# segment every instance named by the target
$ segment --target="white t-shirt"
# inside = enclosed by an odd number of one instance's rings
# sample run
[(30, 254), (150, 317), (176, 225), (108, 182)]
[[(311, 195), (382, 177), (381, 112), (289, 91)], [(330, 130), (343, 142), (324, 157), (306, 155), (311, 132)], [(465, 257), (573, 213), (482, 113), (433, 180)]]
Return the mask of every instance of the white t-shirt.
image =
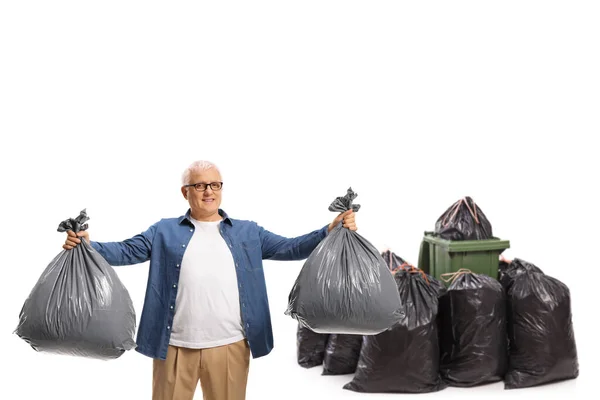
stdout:
[(171, 345), (189, 348), (206, 348), (220, 346), (236, 342), (244, 338), (244, 334), (241, 316), (238, 284), (233, 257), (229, 248), (219, 232), (220, 221), (202, 222), (190, 218), (195, 227), (195, 231), (187, 247), (182, 261), (170, 341)]

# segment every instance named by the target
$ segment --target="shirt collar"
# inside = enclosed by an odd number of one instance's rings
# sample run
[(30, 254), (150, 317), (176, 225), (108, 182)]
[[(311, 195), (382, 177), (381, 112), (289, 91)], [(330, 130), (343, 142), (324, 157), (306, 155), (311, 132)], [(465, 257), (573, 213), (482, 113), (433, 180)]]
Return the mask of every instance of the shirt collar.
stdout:
[[(227, 214), (224, 210), (220, 209), (218, 211), (219, 215), (224, 219), (222, 220), (232, 226), (233, 225), (233, 221)], [(185, 221), (189, 223), (191, 223), (190, 217), (191, 215), (191, 209), (188, 209), (185, 215), (180, 217), (178, 222), (181, 224)]]

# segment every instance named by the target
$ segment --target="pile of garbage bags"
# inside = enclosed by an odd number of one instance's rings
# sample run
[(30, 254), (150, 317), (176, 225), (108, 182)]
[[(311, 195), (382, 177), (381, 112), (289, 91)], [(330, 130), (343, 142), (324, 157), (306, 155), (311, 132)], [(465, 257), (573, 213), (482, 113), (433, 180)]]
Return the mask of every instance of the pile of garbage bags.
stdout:
[[(388, 329), (381, 333), (360, 336), (344, 335), (332, 333), (300, 337), (300, 332), (311, 331), (299, 324), (298, 349), (298, 363), (305, 367), (323, 366), (323, 375), (338, 374), (354, 374), (352, 380), (344, 385), (344, 389), (360, 392), (385, 393), (423, 393), (440, 391), (449, 386), (468, 387), (504, 381), (505, 389), (524, 388), (578, 377), (579, 371), (571, 314), (569, 290), (563, 283), (544, 274), (537, 266), (520, 259), (499, 261), (500, 280), (464, 269), (444, 275), (439, 280), (418, 269), (387, 249), (381, 256), (386, 261), (400, 298), (400, 319)], [(312, 360), (310, 366), (304, 360)]]

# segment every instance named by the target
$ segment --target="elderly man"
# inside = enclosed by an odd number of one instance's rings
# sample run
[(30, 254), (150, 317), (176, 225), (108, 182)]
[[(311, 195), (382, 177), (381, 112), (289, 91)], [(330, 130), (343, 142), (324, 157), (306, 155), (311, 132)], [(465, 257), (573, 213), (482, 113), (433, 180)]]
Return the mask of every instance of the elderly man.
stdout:
[(199, 379), (205, 400), (236, 400), (245, 398), (250, 355), (256, 358), (269, 354), (273, 347), (273, 337), (262, 260), (301, 260), (307, 258), (320, 242), (337, 224), (342, 223), (345, 228), (357, 230), (352, 210), (340, 214), (329, 224), (320, 229), (296, 238), (286, 238), (272, 233), (251, 221), (232, 219), (220, 207), (223, 184), (220, 172), (214, 164), (206, 161), (197, 161), (190, 165), (183, 174), (181, 191), (190, 208), (184, 216), (161, 220), (142, 233), (121, 242), (90, 242), (87, 230), (76, 234), (69, 232), (63, 248), (70, 249), (78, 245), (82, 236), (113, 266), (128, 265), (150, 261), (149, 274), (144, 304), (137, 336), (137, 351), (153, 359), (153, 400), (192, 400)]

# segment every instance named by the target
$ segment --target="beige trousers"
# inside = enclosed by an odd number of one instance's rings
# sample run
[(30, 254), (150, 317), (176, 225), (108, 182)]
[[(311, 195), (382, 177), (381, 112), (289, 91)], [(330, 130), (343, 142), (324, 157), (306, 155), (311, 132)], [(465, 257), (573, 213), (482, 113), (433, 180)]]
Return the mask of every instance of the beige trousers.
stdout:
[(166, 360), (153, 359), (153, 381), (152, 400), (192, 400), (199, 379), (204, 400), (245, 400), (246, 387), (249, 368), (250, 350), (246, 339), (234, 343), (214, 348), (200, 349), (191, 349), (173, 346), (169, 346)]

